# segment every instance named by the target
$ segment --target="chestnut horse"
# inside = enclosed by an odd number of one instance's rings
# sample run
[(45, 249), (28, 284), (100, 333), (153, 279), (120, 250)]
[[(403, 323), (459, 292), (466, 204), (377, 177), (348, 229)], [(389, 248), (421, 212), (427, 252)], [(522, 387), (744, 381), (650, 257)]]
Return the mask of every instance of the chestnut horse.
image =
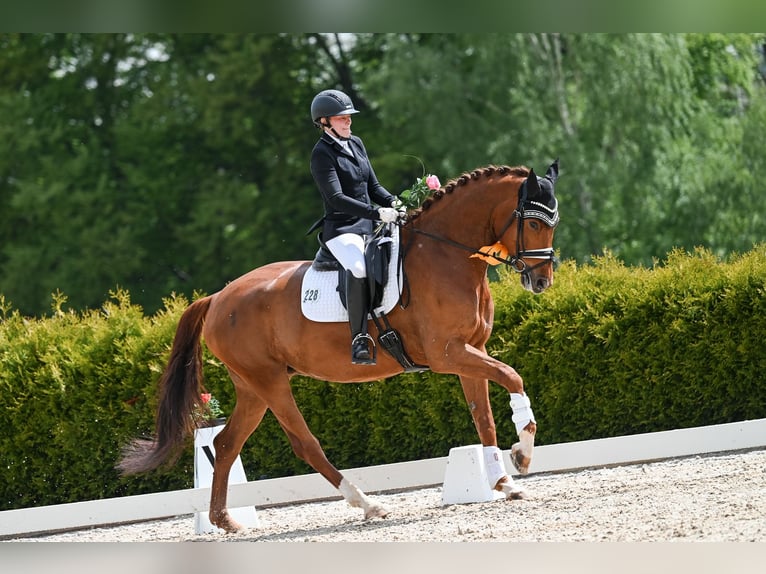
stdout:
[[(511, 447), (511, 459), (522, 475), (528, 471), (537, 426), (520, 376), (513, 368), (489, 356), (485, 346), (492, 332), (494, 309), (487, 278), (487, 264), (506, 263), (519, 274), (524, 288), (538, 294), (553, 284), (553, 235), (559, 216), (553, 186), (559, 174), (557, 159), (542, 178), (526, 167), (490, 166), (466, 173), (437, 190), (401, 227), (401, 244), (405, 252), (402, 267), (408, 284), (406, 305), (400, 304), (386, 316), (397, 331), (412, 361), (435, 372), (458, 375), (485, 453), (491, 483), (509, 499), (525, 496), (506, 473), (497, 444), (495, 425), (489, 399), (488, 380), (494, 381), (509, 392), (519, 441)], [(124, 451), (118, 466), (124, 475), (148, 471), (175, 459), (196, 426), (192, 414), (201, 405), (202, 373), (201, 336), (212, 353), (226, 366), (235, 387), (237, 400), (227, 424), (214, 440), (216, 453), (209, 514), (211, 523), (231, 533), (242, 528), (226, 511), (229, 470), (247, 440), (270, 409), (287, 435), (295, 453), (337, 488), (350, 505), (363, 508), (365, 518), (386, 516), (387, 511), (346, 479), (327, 459), (319, 442), (310, 431), (294, 399), (289, 381), (294, 374), (342, 383), (375, 381), (404, 372), (395, 358), (380, 352), (376, 365), (353, 365), (349, 355), (348, 323), (325, 323), (308, 321), (300, 311), (301, 281), (311, 261), (291, 261), (268, 264), (241, 276), (216, 293), (197, 300), (186, 309), (180, 319), (167, 366), (161, 378), (155, 440), (136, 439)]]

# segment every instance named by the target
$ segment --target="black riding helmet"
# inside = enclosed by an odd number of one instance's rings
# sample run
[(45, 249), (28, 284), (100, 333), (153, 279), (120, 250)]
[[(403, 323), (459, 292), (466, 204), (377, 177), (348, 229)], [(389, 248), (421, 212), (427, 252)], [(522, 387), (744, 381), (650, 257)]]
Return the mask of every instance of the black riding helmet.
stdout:
[(354, 107), (350, 97), (343, 92), (338, 90), (331, 89), (319, 92), (313, 99), (311, 105), (311, 117), (314, 124), (318, 127), (322, 127), (320, 123), (321, 118), (359, 113)]

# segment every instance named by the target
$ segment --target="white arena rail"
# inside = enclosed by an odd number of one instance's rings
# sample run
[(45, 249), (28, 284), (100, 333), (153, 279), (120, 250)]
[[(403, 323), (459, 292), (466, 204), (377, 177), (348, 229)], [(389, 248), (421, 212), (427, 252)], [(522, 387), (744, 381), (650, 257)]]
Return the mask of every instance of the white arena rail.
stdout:
[[(742, 422), (541, 446), (536, 447), (529, 473), (564, 472), (587, 468), (657, 461), (663, 459), (766, 447), (766, 418)], [(207, 511), (209, 507), (210, 488), (199, 488), (74, 503), (0, 511), (0, 539), (109, 525), (152, 520)], [(228, 499), (229, 508), (249, 506), (261, 507), (320, 500), (339, 499), (340, 495), (320, 474), (313, 474), (255, 481), (230, 485)], [(442, 485), (447, 461), (446, 457), (344, 470), (343, 474), (367, 493), (407, 490)], [(507, 469), (512, 469), (508, 451), (504, 451)]]

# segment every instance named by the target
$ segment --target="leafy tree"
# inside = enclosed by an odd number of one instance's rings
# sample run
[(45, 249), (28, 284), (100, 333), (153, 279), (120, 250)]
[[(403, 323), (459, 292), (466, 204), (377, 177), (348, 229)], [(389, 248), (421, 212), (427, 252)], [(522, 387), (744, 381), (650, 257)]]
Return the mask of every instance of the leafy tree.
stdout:
[[(758, 212), (763, 203), (748, 176), (754, 167), (741, 165), (744, 129), (757, 141), (764, 126), (758, 124), (764, 86), (756, 78), (758, 57), (755, 48), (762, 44), (762, 35), (602, 34), (488, 34), (483, 35), (391, 36), (383, 63), (369, 81), (370, 89), (380, 93), (380, 111), (387, 133), (396, 133), (399, 149), (420, 149), (431, 171), (453, 174), (487, 163), (523, 163), (536, 167), (561, 155), (562, 175), (558, 185), (563, 221), (556, 238), (563, 256), (585, 261), (605, 248), (630, 263), (649, 264), (675, 247), (711, 246), (719, 253), (752, 245), (766, 230), (756, 230), (752, 206)], [(744, 231), (734, 243), (729, 232), (733, 227)]]
[(153, 311), (168, 292), (213, 291), (250, 268), (274, 260), (309, 256), (313, 238), (302, 237), (320, 208), (308, 168), (308, 156), (316, 135), (306, 112), (315, 88), (301, 71), (311, 69), (309, 43), (304, 37), (246, 35), (67, 35), (3, 36), (10, 57), (5, 60), (12, 82), (0, 89), (3, 115), (13, 120), (2, 156), (9, 158), (25, 154), (29, 162), (2, 162), (4, 219), (0, 290), (25, 312), (40, 313), (47, 307), (51, 291), (64, 290), (75, 308), (96, 304), (117, 284), (130, 290), (135, 300)]
[(274, 260), (311, 258), (317, 243), (303, 233), (322, 211), (307, 160), (317, 136), (307, 112), (314, 93), (327, 87), (348, 91), (362, 113), (354, 118), (354, 131), (364, 137), (381, 181), (395, 194), (427, 171), (446, 179), (488, 163), (524, 164), (540, 169), (559, 155), (562, 172), (558, 187), (563, 220), (556, 238), (562, 257), (586, 262), (605, 249), (630, 264), (649, 264), (675, 247), (706, 246), (719, 255), (746, 250), (765, 235), (762, 146), (766, 135), (763, 34), (0, 34), (0, 292), (28, 315), (49, 310), (51, 293), (61, 290), (75, 308), (99, 305), (116, 286), (128, 290), (135, 302), (154, 312), (169, 293), (213, 292), (248, 269)]
[(118, 83), (118, 64), (132, 57), (133, 44), (124, 34), (91, 36), (77, 35), (16, 35), (3, 38), (3, 43), (13, 47), (3, 64), (9, 69), (12, 83), (0, 89), (3, 119), (11, 125), (9, 137), (2, 142), (3, 166), (0, 170), (8, 174), (0, 183), (7, 212), (5, 223), (13, 230), (11, 240), (2, 246), (3, 282), (1, 286), (22, 309), (38, 312), (57, 288), (71, 288), (73, 302), (82, 303), (102, 299), (108, 290), (107, 284), (115, 284), (138, 265), (140, 253), (125, 248), (125, 241), (131, 238), (131, 220), (125, 209), (130, 203), (115, 154), (114, 128), (120, 110), (129, 105), (136, 94), (130, 87)]

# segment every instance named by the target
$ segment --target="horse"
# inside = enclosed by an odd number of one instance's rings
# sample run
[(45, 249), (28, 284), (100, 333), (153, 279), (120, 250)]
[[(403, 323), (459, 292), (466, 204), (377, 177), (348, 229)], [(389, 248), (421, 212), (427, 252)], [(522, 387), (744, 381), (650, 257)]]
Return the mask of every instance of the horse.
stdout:
[[(458, 376), (485, 454), (491, 484), (509, 500), (527, 497), (506, 472), (497, 445), (496, 429), (489, 399), (488, 381), (495, 382), (508, 391), (519, 441), (511, 446), (511, 460), (521, 475), (526, 474), (532, 457), (537, 426), (521, 377), (512, 367), (488, 355), (486, 345), (492, 331), (494, 307), (487, 277), (488, 265), (504, 263), (518, 273), (523, 288), (538, 295), (552, 285), (555, 256), (552, 243), (559, 216), (554, 187), (559, 171), (557, 158), (539, 178), (531, 168), (490, 165), (467, 172), (440, 187), (399, 224), (402, 249), (401, 271), (408, 289), (386, 317), (400, 336), (412, 361), (434, 372)], [(229, 533), (243, 529), (227, 511), (227, 491), (230, 468), (269, 408), (286, 434), (294, 453), (330, 482), (352, 507), (362, 508), (365, 519), (386, 516), (389, 511), (354, 485), (330, 462), (302, 416), (291, 391), (290, 380), (295, 375), (341, 383), (376, 381), (403, 373), (402, 363), (382, 352), (374, 365), (355, 365), (350, 362), (348, 323), (308, 321), (300, 311), (301, 281), (312, 261), (281, 261), (260, 266), (229, 283), (217, 293), (196, 299), (180, 316), (166, 368), (160, 378), (154, 438), (135, 439), (124, 448), (117, 466), (123, 476), (150, 471), (175, 461), (197, 425), (192, 414), (202, 406), (202, 337), (211, 353), (224, 364), (236, 389), (236, 403), (224, 428), (214, 440), (215, 458), (209, 513), (211, 523)]]

